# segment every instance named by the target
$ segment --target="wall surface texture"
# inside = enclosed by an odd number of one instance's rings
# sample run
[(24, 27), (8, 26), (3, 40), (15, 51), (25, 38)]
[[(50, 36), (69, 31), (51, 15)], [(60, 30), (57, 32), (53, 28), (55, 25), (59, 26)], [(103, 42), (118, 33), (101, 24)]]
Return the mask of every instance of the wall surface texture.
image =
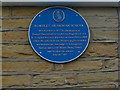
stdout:
[(74, 88), (79, 87), (86, 88), (84, 87), (95, 88), (117, 88), (118, 86), (118, 32), (118, 8), (114, 8), (88, 7), (70, 7), (77, 11), (85, 18), (88, 23), (89, 27), (90, 27), (91, 37), (90, 43), (87, 49), (82, 56), (81, 56), (77, 59), (69, 63), (61, 64), (57, 64), (48, 62), (44, 60), (35, 53), (31, 47), (29, 42), (28, 39), (28, 29), (31, 21), (35, 15), (46, 7), (3, 7), (2, 10), (2, 35), (2, 60), (3, 60), (2, 64), (3, 76), (2, 80), (3, 87), (32, 87), (49, 88), (53, 87), (62, 88), (69, 87)]

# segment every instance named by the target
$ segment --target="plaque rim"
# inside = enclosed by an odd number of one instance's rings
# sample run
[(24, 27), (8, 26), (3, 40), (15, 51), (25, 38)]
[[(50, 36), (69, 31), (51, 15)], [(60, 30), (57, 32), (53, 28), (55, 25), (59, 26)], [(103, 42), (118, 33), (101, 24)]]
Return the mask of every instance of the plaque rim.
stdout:
[[(91, 34), (89, 26), (87, 22), (80, 13), (79, 13), (73, 9), (65, 6), (50, 6), (52, 7), (48, 7), (44, 9), (37, 13), (31, 21), (29, 27), (28, 32), (28, 36), (30, 44), (30, 45), (37, 55), (39, 55), (39, 56), (47, 61), (54, 63), (59, 63), (57, 64), (66, 63), (73, 61), (81, 56), (86, 50), (87, 49), (90, 42), (90, 32)], [(33, 46), (30, 39), (30, 28), (34, 19), (42, 12), (45, 10), (52, 8), (57, 8), (55, 7), (62, 8), (66, 8), (71, 10), (75, 12), (80, 16), (82, 17), (82, 18), (85, 22), (88, 28), (89, 34), (88, 42), (86, 46), (82, 52), (77, 56), (74, 58), (68, 61), (64, 61), (66, 60), (60, 62), (56, 61), (53, 61), (44, 57), (37, 52)]]

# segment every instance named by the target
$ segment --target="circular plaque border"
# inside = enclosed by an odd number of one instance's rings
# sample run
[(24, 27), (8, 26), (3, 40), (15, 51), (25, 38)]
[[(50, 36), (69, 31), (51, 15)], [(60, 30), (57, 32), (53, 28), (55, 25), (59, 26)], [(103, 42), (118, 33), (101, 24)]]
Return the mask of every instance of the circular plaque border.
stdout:
[[(28, 36), (30, 44), (30, 45), (32, 48), (36, 53), (38, 55), (47, 61), (55, 63), (65, 63), (73, 61), (79, 57), (84, 53), (87, 48), (90, 41), (90, 30), (88, 24), (81, 14), (74, 10), (68, 7), (60, 6), (52, 6), (54, 7), (49, 7), (42, 10), (34, 16), (34, 17), (30, 23), (29, 27)], [(85, 22), (88, 28), (89, 34), (88, 42), (85, 48), (84, 49), (79, 55), (72, 59), (68, 61), (61, 61), (63, 62), (53, 61), (48, 59), (44, 57), (37, 52), (32, 45), (30, 38), (30, 28), (33, 21), (38, 15), (39, 14), (45, 10), (52, 8), (57, 8), (55, 7), (62, 8), (66, 8), (71, 10), (75, 12), (82, 17), (82, 18)]]

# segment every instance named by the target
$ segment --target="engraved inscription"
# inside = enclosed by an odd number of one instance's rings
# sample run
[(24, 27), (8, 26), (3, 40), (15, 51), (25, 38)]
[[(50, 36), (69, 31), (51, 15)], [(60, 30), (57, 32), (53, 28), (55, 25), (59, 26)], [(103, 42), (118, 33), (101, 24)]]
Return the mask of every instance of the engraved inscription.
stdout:
[[(45, 28), (47, 29), (42, 29), (42, 27), (39, 27), (39, 33), (32, 33), (32, 43), (33, 41), (36, 45), (37, 46), (38, 46), (40, 50), (44, 50), (46, 49), (48, 53), (52, 53), (52, 55), (57, 57), (58, 56), (65, 56), (69, 54), (67, 53), (74, 53), (74, 49), (79, 49), (79, 50), (83, 48), (83, 46), (82, 46), (84, 42), (86, 42), (88, 37), (87, 33), (81, 33), (81, 30), (78, 29), (77, 31), (77, 29), (73, 30), (75, 29), (71, 30), (70, 28), (70, 30), (66, 28), (65, 30), (60, 28), (59, 28), (56, 30)], [(74, 27), (78, 26), (82, 27), (81, 26), (83, 27), (83, 25), (74, 25), (71, 27), (75, 26)], [(38, 28), (35, 26), (43, 26), (41, 25), (34, 25), (34, 27)], [(53, 27), (55, 25), (49, 25), (49, 27)], [(72, 26), (68, 24), (67, 26)], [(44, 25), (45, 27), (48, 25)], [(80, 53), (80, 52), (81, 51), (77, 52)], [(62, 25), (65, 26), (67, 25)], [(60, 27), (62, 27), (61, 25)]]

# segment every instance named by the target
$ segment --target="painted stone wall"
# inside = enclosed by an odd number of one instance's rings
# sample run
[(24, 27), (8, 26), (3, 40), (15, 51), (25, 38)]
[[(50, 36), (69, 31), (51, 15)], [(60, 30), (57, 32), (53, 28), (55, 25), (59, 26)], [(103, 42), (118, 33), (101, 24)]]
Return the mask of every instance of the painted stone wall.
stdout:
[(30, 24), (31, 21), (35, 15), (46, 7), (3, 7), (2, 10), (2, 29), (2, 60), (3, 80), (2, 78), (3, 87), (35, 87), (46, 88), (57, 87), (55, 88), (75, 87), (73, 88), (79, 87), (86, 88), (84, 87), (95, 88), (117, 88), (118, 86), (118, 32), (118, 8), (114, 8), (88, 7), (70, 7), (77, 11), (85, 18), (88, 23), (89, 27), (90, 27), (91, 37), (90, 43), (87, 49), (84, 53), (84, 54), (74, 61), (70, 62), (71, 63), (59, 64), (51, 63), (44, 60), (35, 53), (31, 47), (29, 42), (28, 39), (28, 28)]

